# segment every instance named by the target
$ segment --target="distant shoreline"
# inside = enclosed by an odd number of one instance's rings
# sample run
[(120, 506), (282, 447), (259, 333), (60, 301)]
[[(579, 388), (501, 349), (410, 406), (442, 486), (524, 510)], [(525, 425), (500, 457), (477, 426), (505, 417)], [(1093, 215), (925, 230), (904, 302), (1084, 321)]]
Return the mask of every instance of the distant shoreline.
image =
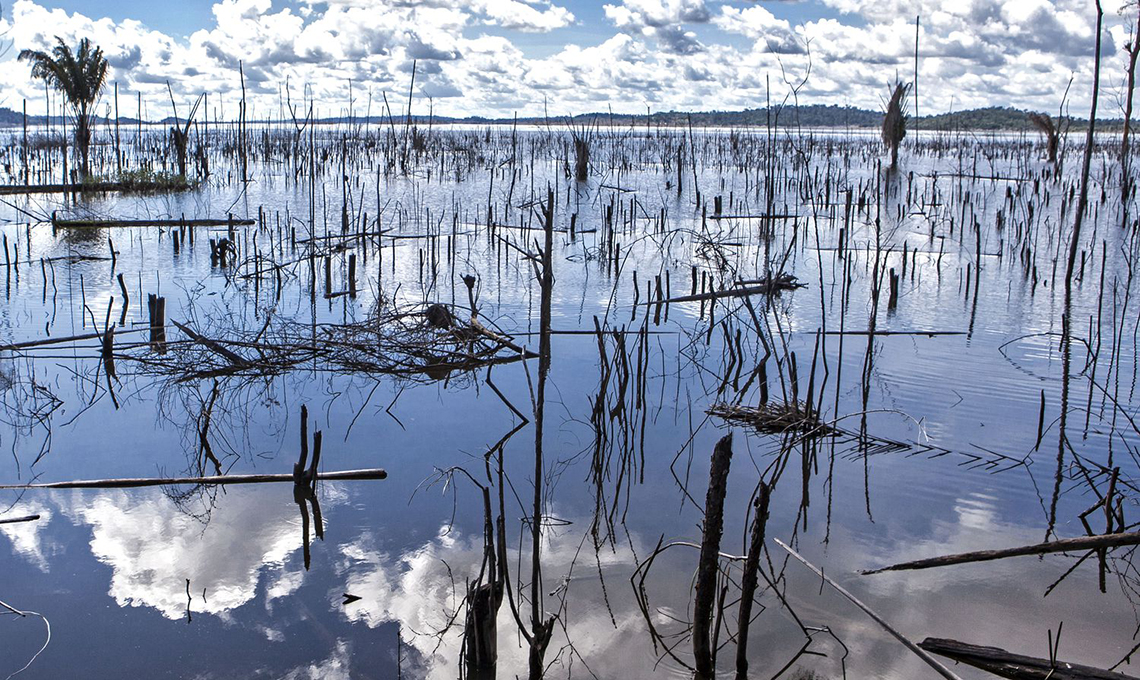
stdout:
[[(517, 125), (554, 127), (564, 129), (571, 123), (577, 127), (592, 125), (621, 128), (687, 128), (690, 124), (695, 128), (745, 129), (765, 128), (769, 123), (768, 111), (763, 108), (728, 112), (662, 112), (645, 115), (593, 113), (565, 116), (505, 118), (427, 116), (412, 115), (409, 122), (415, 126), (438, 125), (505, 126)], [(1030, 111), (1003, 107), (990, 107), (909, 118), (908, 129), (942, 132), (965, 131), (1038, 132), (1029, 122)], [(875, 130), (881, 126), (883, 116), (881, 112), (849, 107), (813, 105), (800, 107), (786, 106), (772, 113), (778, 128)], [(402, 129), (409, 121), (406, 115), (378, 116), (355, 116), (340, 115), (318, 118), (315, 122), (321, 125), (349, 124), (390, 125)], [(21, 128), (25, 123), (24, 114), (0, 106), (0, 128)], [(169, 125), (176, 121), (173, 117), (149, 121), (120, 116), (119, 127)], [(1097, 128), (1106, 131), (1123, 130), (1123, 118), (1097, 118)], [(291, 125), (292, 119), (262, 119), (248, 122), (250, 126)], [(1065, 117), (1072, 131), (1085, 130), (1087, 118)], [(48, 125), (48, 118), (42, 115), (28, 115), (26, 121), (28, 127)], [(114, 126), (114, 118), (98, 118), (93, 122), (96, 127)], [(236, 121), (210, 119), (209, 124), (234, 125)], [(54, 126), (60, 125), (61, 117), (53, 115), (49, 123)]]

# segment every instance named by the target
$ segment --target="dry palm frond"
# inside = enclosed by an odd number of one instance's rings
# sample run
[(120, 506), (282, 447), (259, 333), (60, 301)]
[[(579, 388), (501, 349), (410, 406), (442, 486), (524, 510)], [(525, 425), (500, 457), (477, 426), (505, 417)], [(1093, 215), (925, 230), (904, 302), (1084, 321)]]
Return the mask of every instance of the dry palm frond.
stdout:
[(1051, 116), (1035, 112), (1030, 112), (1028, 116), (1030, 123), (1040, 131), (1045, 138), (1047, 147), (1048, 158), (1050, 162), (1055, 162), (1059, 143), (1060, 133), (1060, 128)]
[(1044, 134), (1050, 136), (1055, 133), (1056, 127), (1051, 117), (1037, 112), (1030, 112), (1028, 115), (1029, 121)]
[(757, 407), (717, 403), (708, 409), (708, 413), (728, 421), (750, 426), (762, 434), (801, 434), (807, 437), (816, 437), (833, 435), (840, 433), (837, 429), (821, 421), (816, 412), (809, 410), (803, 402), (793, 403), (767, 403)]
[(907, 98), (910, 88), (910, 83), (896, 82), (895, 86), (888, 104), (883, 123), (881, 134), (883, 143), (891, 152), (891, 169), (897, 166), (897, 155), (899, 145), (905, 136), (908, 117), (907, 104)]

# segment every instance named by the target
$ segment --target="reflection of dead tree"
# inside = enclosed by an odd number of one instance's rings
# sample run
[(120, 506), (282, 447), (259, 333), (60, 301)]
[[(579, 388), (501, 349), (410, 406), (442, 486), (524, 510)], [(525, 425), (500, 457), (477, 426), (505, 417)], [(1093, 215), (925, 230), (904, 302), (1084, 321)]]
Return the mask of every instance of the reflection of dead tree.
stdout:
[(779, 539), (775, 539), (776, 543), (820, 578), (873, 619), (876, 623), (919, 657), (940, 675), (948, 680), (961, 680), (960, 678), (919, 646), (910, 641), (881, 617), (840, 585), (825, 575), (822, 570), (816, 567)]
[[(474, 580), (467, 581), (465, 598), (443, 627), (432, 633), (440, 642), (455, 623), (465, 606), (463, 645), (460, 652), (469, 678), (495, 678), (498, 656), (497, 615), (505, 594), (510, 601), (511, 610), (522, 629), (521, 618), (510, 587), (506, 544), (505, 493), (506, 482), (503, 469), (503, 453), (506, 443), (530, 421), (523, 420), (500, 438), (484, 455), (487, 484), (481, 483), (464, 468), (456, 467), (438, 471), (431, 483), (443, 481), (445, 488), (453, 487), (453, 479), (457, 474), (467, 478), (481, 491), (484, 517), (484, 551), (479, 571)], [(497, 487), (498, 505), (498, 517), (492, 510), (491, 486)], [(512, 412), (519, 413), (501, 394), (488, 377), (488, 383)], [(496, 459), (497, 475), (492, 471), (491, 460)]]
[(496, 551), (494, 517), (492, 512), (490, 489), (486, 486), (479, 484), (482, 494), (484, 517), (484, 553), (479, 573), (474, 582), (468, 584), (467, 593), (468, 608), (464, 628), (464, 656), (469, 677), (493, 677), (497, 664), (497, 638), (496, 617), (502, 602), (506, 581), (506, 570), (505, 547), (501, 541)]
[[(731, 642), (736, 644), (736, 678), (746, 678), (748, 671), (748, 633), (754, 619), (753, 608), (757, 597), (763, 592), (773, 592), (805, 635), (805, 643), (784, 666), (782, 672), (792, 666), (809, 648), (819, 633), (835, 636), (826, 627), (814, 628), (803, 625), (775, 584), (781, 577), (766, 572), (762, 560), (767, 524), (770, 493), (785, 467), (791, 447), (783, 447), (781, 454), (765, 473), (769, 480), (759, 482), (749, 507), (753, 510), (746, 556), (735, 556), (720, 551), (720, 543), (723, 527), (725, 491), (732, 452), (730, 435), (718, 441), (712, 456), (701, 544), (677, 540), (666, 545), (663, 540), (638, 566), (631, 577), (638, 605), (655, 648), (682, 666), (693, 671), (698, 678), (716, 677), (716, 658), (719, 651)], [(646, 582), (655, 561), (665, 552), (676, 547), (699, 549), (692, 622), (677, 621), (684, 625), (679, 632), (663, 632), (654, 621)], [(739, 601), (736, 632), (731, 632), (726, 607), (733, 601)], [(690, 636), (693, 644), (693, 662), (680, 657), (676, 650)], [(734, 590), (739, 592), (738, 596), (729, 597)]]
[[(632, 484), (643, 480), (645, 464), (644, 436), (647, 424), (646, 387), (650, 355), (648, 343), (648, 315), (640, 329), (629, 333), (624, 328), (611, 330), (602, 327), (596, 316), (594, 320), (599, 356), (600, 377), (597, 396), (591, 399), (590, 423), (594, 433), (590, 477), (595, 491), (595, 514), (591, 530), (596, 549), (602, 541), (614, 541), (618, 510), (623, 511), (620, 521), (624, 521)], [(636, 345), (632, 348), (627, 347), (627, 336), (636, 332)], [(606, 500), (606, 485), (613, 478), (612, 497)]]
[(319, 503), (316, 494), (316, 484), (321, 453), (322, 431), (314, 432), (313, 443), (312, 461), (307, 470), (306, 465), (309, 453), (308, 436), (308, 415), (307, 406), (301, 405), (301, 439), (299, 461), (294, 465), (293, 474), (294, 485), (293, 490), (294, 501), (299, 505), (302, 522), (303, 556), (305, 570), (310, 569), (310, 518), (307, 504), (311, 505), (316, 536), (323, 541), (323, 523)]
[(27, 670), (46, 649), (49, 645), (51, 640), (51, 629), (49, 620), (43, 615), (38, 612), (27, 610), (20, 610), (0, 600), (0, 610), (4, 610), (8, 613), (24, 618), (31, 616), (38, 617), (44, 622), (46, 630), (46, 637), (43, 645), (31, 658), (23, 667), (8, 676), (10, 678)]
[(540, 259), (535, 257), (535, 268), (541, 284), (539, 365), (537, 393), (535, 403), (535, 455), (533, 511), (531, 519), (531, 629), (520, 626), (521, 631), (529, 646), (529, 675), (531, 680), (539, 680), (543, 677), (545, 652), (550, 641), (557, 615), (546, 616), (543, 612), (541, 562), (540, 554), (541, 540), (544, 461), (543, 444), (546, 382), (550, 366), (551, 342), (551, 317), (552, 295), (554, 281), (552, 264), (554, 200), (553, 189), (548, 189), (547, 201), (544, 211), (544, 245)]
[(37, 380), (34, 368), (28, 361), (29, 373), (26, 377), (19, 374), (15, 363), (10, 364), (10, 370), (0, 370), (0, 422), (6, 425), (11, 437), (10, 446), (18, 474), (21, 466), (18, 450), (20, 438), (33, 436), (37, 432), (43, 432), (43, 438), (31, 466), (35, 466), (50, 450), (52, 435), (51, 417), (64, 403), (49, 390), (47, 386)]

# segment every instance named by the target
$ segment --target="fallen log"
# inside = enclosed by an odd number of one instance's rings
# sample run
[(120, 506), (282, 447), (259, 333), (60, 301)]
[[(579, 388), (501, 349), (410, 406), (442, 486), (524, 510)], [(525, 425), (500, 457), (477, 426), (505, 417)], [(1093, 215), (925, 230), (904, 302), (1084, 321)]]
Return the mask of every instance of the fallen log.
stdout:
[(59, 228), (92, 228), (115, 227), (213, 227), (240, 226), (247, 226), (256, 224), (255, 220), (249, 219), (219, 219), (213, 218), (191, 219), (67, 219), (53, 217), (52, 222), (53, 226)]
[(948, 639), (928, 638), (918, 644), (924, 650), (1011, 680), (1107, 680), (1137, 680), (1131, 676), (1082, 665), (1014, 654), (1000, 648), (974, 645)]
[[(0, 351), (17, 350), (64, 343), (95, 339), (103, 339), (105, 333), (97, 332), (85, 334), (68, 336), (63, 336), (56, 338), (46, 338), (3, 345), (0, 345)], [(143, 328), (127, 329), (120, 329), (115, 332), (118, 334), (152, 330), (148, 327)]]
[(859, 571), (863, 575), (870, 575), (889, 571), (916, 570), (960, 564), (995, 560), (1018, 556), (1039, 555), (1058, 552), (1094, 550), (1140, 544), (1140, 532), (1124, 532), (1109, 534), (1063, 539), (1042, 543), (1005, 549), (977, 551), (936, 557), (901, 563), (876, 569)]
[(789, 219), (795, 219), (796, 215), (781, 213), (775, 213), (771, 214), (733, 214), (709, 215), (708, 218), (714, 220), (753, 220), (778, 219), (782, 220)]
[(166, 182), (89, 182), (65, 184), (58, 183), (48, 184), (20, 185), (0, 185), (0, 195), (42, 194), (47, 193), (120, 192), (125, 191), (143, 192), (148, 191), (187, 191), (194, 188), (193, 184), (177, 185)]
[[(215, 485), (295, 482), (297, 478), (291, 473), (274, 474), (218, 475), (212, 476), (173, 478), (127, 478), (96, 480), (83, 480), (15, 485), (0, 485), (0, 489), (11, 489), (28, 490), (32, 489), (101, 488), (129, 488), (176, 485)], [(386, 470), (377, 468), (317, 473), (316, 479), (330, 481), (371, 480), (386, 479), (387, 475)]]
[(796, 283), (787, 285), (775, 282), (758, 285), (741, 287), (709, 292), (681, 296), (659, 300), (652, 300), (640, 303), (647, 306), (652, 305), (711, 300), (725, 298), (746, 297), (756, 295), (769, 295), (777, 293), (783, 290), (791, 290), (806, 287), (806, 284)]

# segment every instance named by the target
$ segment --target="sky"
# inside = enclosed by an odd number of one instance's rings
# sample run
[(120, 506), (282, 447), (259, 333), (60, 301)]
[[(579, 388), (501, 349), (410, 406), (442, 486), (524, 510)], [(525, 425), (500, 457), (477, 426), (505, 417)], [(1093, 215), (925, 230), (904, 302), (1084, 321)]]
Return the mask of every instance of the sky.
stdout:
[[(140, 92), (148, 119), (171, 113), (167, 82), (181, 108), (206, 91), (211, 117), (233, 118), (241, 94), (241, 67), (254, 118), (286, 115), (289, 103), (302, 115), (311, 96), (320, 115), (381, 113), (385, 94), (394, 113), (404, 109), (414, 64), (413, 113), (457, 116), (563, 115), (610, 110), (616, 112), (737, 110), (761, 107), (766, 100), (881, 108), (891, 82), (914, 80), (915, 21), (919, 16), (917, 73), (920, 114), (992, 106), (1006, 106), (1056, 112), (1071, 79), (1068, 104), (1073, 115), (1088, 115), (1095, 47), (1095, 4), (1090, 0), (468, 0), (17, 0), (3, 3), (3, 25), (10, 48), (0, 63), (0, 105), (40, 114), (45, 108), (44, 88), (14, 56), (22, 49), (50, 49), (58, 36), (73, 45), (86, 36), (102, 48), (111, 66), (110, 80), (118, 84), (123, 115), (135, 115)], [(1104, 0), (1101, 116), (1120, 116), (1127, 45), (1136, 26), (1136, 8), (1122, 8), (1128, 0)], [(110, 88), (100, 104), (102, 114), (113, 105)]]

